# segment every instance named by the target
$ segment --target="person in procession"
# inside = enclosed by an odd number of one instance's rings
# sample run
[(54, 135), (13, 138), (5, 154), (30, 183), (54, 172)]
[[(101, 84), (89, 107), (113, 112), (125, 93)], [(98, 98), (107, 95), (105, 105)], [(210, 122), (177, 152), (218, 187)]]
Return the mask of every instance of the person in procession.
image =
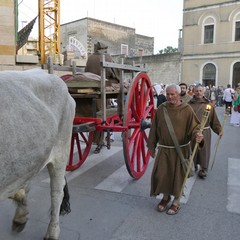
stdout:
[[(101, 66), (100, 62), (101, 62), (102, 55), (104, 55), (107, 62), (114, 62), (114, 61), (110, 54), (107, 53), (108, 46), (101, 42), (98, 42), (94, 44), (94, 53), (88, 57), (87, 64), (86, 62), (85, 72), (90, 72), (95, 74), (101, 76)], [(94, 151), (95, 154), (101, 153), (100, 152), (104, 143), (104, 132), (102, 131), (95, 131), (94, 134), (93, 141), (97, 146)], [(110, 83), (110, 84), (119, 83), (120, 79), (120, 71), (112, 68), (106, 68), (106, 79), (108, 79)], [(98, 112), (102, 109), (101, 103), (101, 99), (97, 99), (96, 102), (96, 106)], [(110, 100), (108, 99), (107, 105), (110, 106)]]
[(155, 95), (157, 99), (156, 108), (158, 108), (160, 104), (161, 104), (166, 101), (166, 98), (164, 94), (163, 95), (163, 90), (161, 85), (156, 83), (156, 84), (153, 85), (153, 89), (155, 93)]
[[(173, 215), (179, 212), (180, 207), (179, 202), (181, 191), (185, 176), (182, 170), (181, 161), (169, 131), (167, 125), (164, 115), (164, 108), (166, 108), (174, 129), (181, 150), (185, 158), (190, 157), (190, 142), (193, 141), (203, 144), (203, 136), (200, 132), (200, 123), (190, 106), (186, 103), (181, 102), (180, 98), (181, 88), (175, 84), (171, 84), (166, 87), (166, 95), (167, 101), (161, 104), (156, 111), (150, 130), (149, 137), (147, 141), (147, 146), (150, 151), (151, 157), (156, 157), (151, 178), (151, 187), (150, 196), (156, 196), (163, 193), (163, 197), (157, 207), (158, 211), (163, 212), (167, 210), (166, 214)], [(171, 200), (171, 196), (173, 196), (173, 201), (169, 209), (168, 204)], [(155, 155), (156, 148), (158, 148), (157, 154)]]
[(187, 95), (187, 91), (188, 87), (186, 83), (180, 83), (179, 85), (181, 89), (181, 93), (180, 96), (181, 94), (180, 98), (182, 102), (188, 103), (189, 101), (189, 100), (193, 97), (188, 94)]
[(235, 126), (239, 127), (240, 125), (240, 113), (238, 111), (237, 107), (240, 103), (240, 83), (239, 86), (236, 87), (236, 89), (233, 100), (234, 101), (233, 104), (233, 109), (232, 114), (230, 120), (230, 124), (233, 126)]
[(189, 85), (187, 92), (188, 95), (193, 96), (193, 91), (194, 85)]
[[(223, 95), (223, 99), (225, 106), (226, 113), (229, 113), (230, 116), (232, 112), (232, 106), (233, 98), (234, 90), (232, 89), (230, 84), (227, 84), (227, 88), (224, 90)], [(229, 112), (228, 110), (229, 108)]]
[[(220, 123), (214, 107), (210, 108), (210, 112), (207, 123), (206, 124), (203, 131), (204, 139), (204, 146), (198, 150), (195, 156), (194, 163), (195, 161), (195, 166), (200, 165), (200, 169), (198, 173), (199, 178), (204, 178), (207, 176), (207, 172), (209, 164), (210, 155), (211, 143), (211, 129), (222, 138), (222, 134), (223, 136), (221, 123)], [(203, 113), (205, 110), (207, 105), (211, 103), (209, 100), (204, 97), (204, 88), (202, 85), (198, 85), (194, 87), (194, 95), (192, 99), (188, 103), (192, 108), (200, 121), (202, 120)]]

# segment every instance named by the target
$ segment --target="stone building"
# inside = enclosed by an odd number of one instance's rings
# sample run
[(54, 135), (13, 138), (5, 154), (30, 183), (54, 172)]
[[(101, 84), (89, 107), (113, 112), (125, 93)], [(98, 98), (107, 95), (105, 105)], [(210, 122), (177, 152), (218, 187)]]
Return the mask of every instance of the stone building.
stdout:
[(154, 37), (150, 37), (137, 34), (136, 33), (134, 28), (127, 27), (120, 25), (99, 20), (91, 18), (84, 18), (78, 20), (61, 25), (61, 40), (62, 52), (71, 50), (76, 52), (80, 56), (85, 56), (94, 52), (94, 43), (100, 41), (108, 46), (108, 52), (112, 55), (123, 55), (131, 57), (140, 56), (153, 55), (154, 47)]
[(125, 60), (125, 63), (131, 65), (133, 62), (145, 67), (148, 71), (147, 73), (152, 83), (167, 84), (174, 83), (179, 84), (181, 81), (181, 74), (180, 70), (181, 64), (181, 54), (179, 53), (174, 53), (170, 54), (161, 54), (149, 56), (139, 57), (130, 57)]
[(225, 86), (229, 83), (235, 86), (236, 82), (240, 82), (240, 0), (184, 0), (183, 21), (183, 27), (182, 31), (183, 37), (182, 41), (183, 47), (182, 55), (181, 80), (190, 84), (197, 82), (204, 84), (204, 85)]
[(100, 41), (108, 46), (108, 53), (112, 55), (116, 62), (121, 63), (121, 57), (124, 57), (124, 63), (128, 64), (132, 64), (134, 63), (142, 66), (144, 65), (148, 70), (148, 74), (152, 82), (163, 83), (167, 84), (172, 82), (177, 83), (180, 81), (180, 66), (181, 58), (180, 53), (170, 54), (154, 55), (154, 38), (137, 34), (136, 33), (134, 28), (127, 27), (91, 18), (84, 18), (72, 22), (61, 25), (61, 41), (62, 51), (64, 54), (66, 62), (72, 62), (68, 58), (74, 58), (74, 61), (78, 62), (80, 66), (85, 64), (88, 55), (94, 52), (94, 43)]
[[(108, 51), (119, 63), (124, 57), (124, 63), (129, 64), (137, 64), (146, 67), (151, 81), (166, 84), (173, 82), (178, 83), (180, 80), (180, 75), (181, 57), (180, 53), (170, 54), (154, 55), (154, 38), (137, 34), (134, 28), (119, 25), (89, 18), (85, 18), (76, 21), (61, 25), (61, 43), (62, 51), (67, 59), (73, 59), (79, 61), (79, 66), (85, 66), (88, 54), (92, 53), (94, 49), (94, 43), (98, 41), (105, 43), (108, 47)], [(36, 40), (29, 40), (25, 46), (16, 53), (17, 31), (17, 13), (15, 13), (17, 0), (5, 0), (0, 2), (0, 29), (1, 33), (0, 46), (0, 70), (23, 70), (37, 67), (41, 67), (36, 54), (38, 48)], [(66, 61), (66, 65), (70, 65), (72, 61)], [(62, 74), (56, 71), (54, 73), (60, 75)]]

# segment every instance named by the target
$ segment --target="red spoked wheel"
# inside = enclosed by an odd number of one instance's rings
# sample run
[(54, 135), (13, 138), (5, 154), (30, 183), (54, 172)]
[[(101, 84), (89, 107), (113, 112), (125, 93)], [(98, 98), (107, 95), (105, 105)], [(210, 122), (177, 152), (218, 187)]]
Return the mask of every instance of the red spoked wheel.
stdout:
[(139, 72), (136, 76), (132, 82), (129, 90), (125, 104), (125, 108), (123, 120), (123, 125), (128, 129), (123, 132), (123, 149), (126, 166), (129, 173), (133, 178), (138, 179), (143, 175), (147, 168), (150, 157), (150, 153), (146, 147), (149, 130), (152, 120), (154, 116), (154, 96), (150, 79), (145, 72)]
[(87, 157), (91, 148), (93, 140), (93, 136), (96, 122), (87, 122), (88, 120), (86, 117), (83, 121), (83, 118), (75, 118), (74, 120), (72, 137), (71, 142), (71, 146), (70, 150), (69, 161), (66, 167), (67, 172), (68, 171), (72, 171), (78, 168), (83, 164)]
[(85, 161), (88, 155), (92, 145), (93, 137), (93, 132), (86, 133), (84, 132), (80, 132), (82, 133), (74, 132), (76, 133), (72, 133), (71, 148), (70, 152), (69, 163), (67, 164), (66, 169), (68, 171), (73, 171), (81, 166)]

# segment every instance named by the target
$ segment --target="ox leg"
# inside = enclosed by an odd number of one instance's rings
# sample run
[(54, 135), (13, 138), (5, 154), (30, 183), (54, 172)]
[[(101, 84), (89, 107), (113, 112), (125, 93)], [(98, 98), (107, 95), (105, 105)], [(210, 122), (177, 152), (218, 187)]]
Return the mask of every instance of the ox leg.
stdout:
[(63, 189), (65, 181), (64, 176), (65, 172), (65, 168), (63, 169), (55, 169), (53, 165), (51, 163), (47, 165), (47, 166), (50, 177), (51, 199), (51, 217), (47, 232), (45, 236), (44, 240), (58, 240), (59, 238), (60, 233), (59, 218), (60, 208), (63, 197)]
[(28, 219), (27, 216), (29, 212), (28, 213), (27, 206), (27, 194), (25, 190), (24, 189), (20, 189), (15, 195), (9, 198), (13, 199), (17, 206), (13, 220), (12, 225), (12, 230), (16, 232), (20, 232), (24, 229)]

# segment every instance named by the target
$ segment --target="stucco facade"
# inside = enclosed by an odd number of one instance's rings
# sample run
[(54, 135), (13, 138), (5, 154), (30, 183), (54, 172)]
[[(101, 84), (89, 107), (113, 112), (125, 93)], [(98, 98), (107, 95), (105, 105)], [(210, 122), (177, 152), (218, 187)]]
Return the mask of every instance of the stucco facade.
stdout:
[(240, 37), (239, 33), (240, 29), (240, 1), (227, 0), (184, 0), (182, 41), (183, 45), (182, 56), (182, 73), (181, 77), (183, 82), (190, 84), (197, 82), (204, 84), (204, 85), (225, 86), (229, 83), (233, 85), (240, 81)]

